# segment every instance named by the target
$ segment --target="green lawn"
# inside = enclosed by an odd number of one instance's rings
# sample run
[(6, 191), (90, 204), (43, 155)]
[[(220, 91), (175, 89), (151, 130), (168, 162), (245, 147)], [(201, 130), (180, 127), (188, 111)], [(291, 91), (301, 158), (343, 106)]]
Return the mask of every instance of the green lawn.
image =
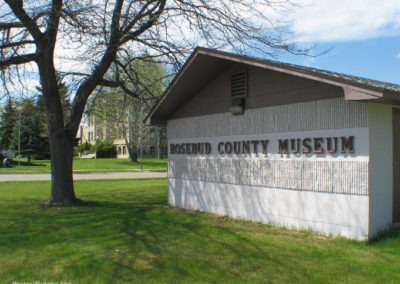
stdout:
[[(82, 159), (76, 158), (74, 161), (74, 172), (111, 172), (132, 171), (144, 169), (144, 170), (161, 171), (166, 171), (167, 165), (167, 159), (152, 159), (148, 158), (144, 159), (142, 165), (139, 163), (133, 163), (128, 159), (107, 159), (103, 158), (93, 159)], [(16, 165), (11, 168), (4, 168), (0, 167), (0, 174), (29, 173), (49, 173), (51, 168), (50, 161), (46, 160), (34, 160), (31, 165), (26, 165), (26, 159), (21, 159), (21, 165)]]
[(48, 207), (43, 203), (49, 195), (49, 182), (0, 182), (0, 283), (27, 282), (55, 282), (68, 281), (72, 283), (288, 283), (400, 283), (400, 240), (399, 231), (394, 231), (391, 235), (372, 243), (322, 237), (306, 231), (295, 231), (267, 225), (242, 221), (214, 215), (169, 208), (167, 204), (167, 183), (165, 179), (151, 180), (75, 181), (77, 194), (84, 201), (78, 206), (64, 208)]

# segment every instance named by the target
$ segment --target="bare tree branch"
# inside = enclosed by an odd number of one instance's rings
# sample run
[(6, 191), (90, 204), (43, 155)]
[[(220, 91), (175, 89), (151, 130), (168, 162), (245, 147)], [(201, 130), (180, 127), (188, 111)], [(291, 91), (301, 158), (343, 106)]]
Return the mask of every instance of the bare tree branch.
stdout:
[(0, 31), (3, 30), (8, 30), (14, 28), (21, 28), (25, 26), (21, 23), (17, 22), (14, 23), (0, 23)]
[(11, 8), (15, 15), (21, 22), (29, 31), (32, 36), (35, 40), (35, 41), (39, 41), (42, 37), (42, 33), (36, 23), (30, 17), (26, 12), (23, 7), (23, 1), (19, 0), (5, 0), (5, 1), (10, 7)]
[(106, 50), (103, 55), (102, 58), (94, 69), (91, 76), (86, 79), (82, 84), (77, 91), (76, 96), (72, 105), (71, 111), (71, 115), (67, 123), (67, 127), (72, 129), (72, 131), (76, 133), (79, 127), (80, 119), (84, 111), (86, 104), (88, 98), (93, 91), (99, 83), (116, 57), (118, 46), (119, 48), (120, 33), (119, 28), (120, 16), (124, 1), (122, 0), (118, 0), (115, 4), (112, 15), (111, 26), (111, 33), (109, 41)]
[[(142, 7), (141, 11), (138, 14), (127, 26), (124, 31), (125, 35), (121, 41), (121, 45), (127, 42), (127, 41), (136, 39), (140, 35), (150, 28), (157, 22), (165, 7), (166, 0), (162, 0), (160, 1), (148, 1), (148, 3)], [(147, 20), (141, 25), (136, 30), (132, 31), (133, 27), (139, 22), (147, 18)], [(153, 2), (157, 3), (152, 7), (146, 11), (146, 10)]]
[(52, 48), (50, 49), (54, 50), (55, 45), (58, 31), (60, 22), (62, 6), (63, 2), (62, 0), (52, 0), (52, 6), (49, 18), (47, 29), (45, 33), (46, 37), (48, 38), (47, 43), (47, 44), (51, 44)]
[(38, 54), (34, 53), (30, 53), (32, 54), (27, 54), (23, 55), (15, 56), (8, 58), (0, 60), (0, 68), (8, 67), (8, 66), (24, 64), (29, 62), (36, 61), (38, 58)]
[(35, 42), (31, 40), (22, 40), (18, 42), (14, 42), (8, 43), (6, 42), (1, 45), (0, 44), (0, 49), (7, 49), (9, 48), (23, 46), (29, 44), (35, 44)]

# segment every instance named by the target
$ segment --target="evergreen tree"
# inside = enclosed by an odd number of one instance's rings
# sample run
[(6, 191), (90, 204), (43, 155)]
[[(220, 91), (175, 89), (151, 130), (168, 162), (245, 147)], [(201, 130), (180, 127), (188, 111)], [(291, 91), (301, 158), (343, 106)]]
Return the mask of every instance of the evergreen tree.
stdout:
[(27, 99), (22, 101), (20, 105), (21, 109), (21, 125), (18, 123), (15, 125), (12, 137), (11, 148), (17, 153), (20, 145), (20, 151), (22, 155), (27, 157), (27, 162), (30, 163), (33, 155), (35, 158), (43, 156), (48, 150), (48, 143), (42, 134), (44, 132), (43, 128), (43, 124), (41, 122), (41, 114), (38, 110), (33, 99)]
[(12, 137), (13, 130), (18, 119), (17, 116), (18, 116), (15, 109), (14, 110), (13, 104), (11, 99), (9, 99), (0, 117), (0, 150), (5, 150), (10, 148)]

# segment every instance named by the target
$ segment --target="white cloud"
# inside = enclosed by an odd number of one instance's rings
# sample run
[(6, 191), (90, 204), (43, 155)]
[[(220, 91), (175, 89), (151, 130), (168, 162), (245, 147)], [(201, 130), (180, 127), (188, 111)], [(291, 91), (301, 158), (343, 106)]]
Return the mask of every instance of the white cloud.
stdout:
[(295, 11), (293, 18), (292, 30), (294, 33), (297, 41), (303, 42), (342, 41), (359, 40), (400, 34), (400, 6), (398, 0), (354, 0), (350, 1), (346, 0), (338, 0), (334, 1), (328, 0), (310, 0), (306, 2), (303, 1), (303, 6)]

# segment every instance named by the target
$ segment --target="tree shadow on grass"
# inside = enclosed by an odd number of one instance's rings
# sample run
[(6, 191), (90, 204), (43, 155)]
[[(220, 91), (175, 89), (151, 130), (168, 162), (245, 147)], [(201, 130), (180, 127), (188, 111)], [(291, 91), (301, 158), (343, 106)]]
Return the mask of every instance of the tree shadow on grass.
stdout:
[[(104, 242), (104, 250), (109, 252), (110, 256), (108, 260), (113, 263), (114, 272), (117, 276), (121, 269), (128, 270), (132, 273), (148, 273), (145, 271), (154, 269), (164, 271), (169, 274), (178, 273), (180, 277), (190, 277), (193, 267), (177, 262), (171, 261), (175, 255), (180, 257), (188, 262), (197, 261), (206, 266), (205, 258), (210, 258), (216, 265), (210, 265), (211, 269), (227, 270), (226, 263), (212, 259), (224, 255), (231, 255), (231, 261), (238, 263), (252, 255), (252, 259), (258, 259), (280, 267), (285, 265), (278, 259), (270, 258), (268, 252), (272, 245), (268, 243), (262, 246), (258, 242), (253, 242), (243, 234), (243, 229), (236, 230), (223, 224), (229, 219), (210, 214), (179, 209), (168, 207), (164, 197), (154, 196), (136, 203), (131, 201), (104, 201), (84, 200), (70, 210), (73, 210), (64, 216), (57, 216), (59, 227), (69, 226), (69, 230), (73, 232), (72, 236), (58, 240), (65, 243), (69, 238), (80, 243)], [(46, 224), (49, 220), (45, 219), (35, 221)], [(207, 273), (203, 273), (203, 277), (207, 277)], [(88, 228), (80, 233), (82, 228)], [(61, 208), (60, 212), (67, 211)], [(181, 251), (181, 257), (177, 251)], [(172, 271), (168, 270), (173, 267)]]
[[(154, 224), (154, 220), (150, 219), (146, 216), (146, 213), (151, 212), (158, 207), (165, 205), (163, 210), (177, 213), (190, 215), (191, 221), (182, 222), (163, 216), (159, 216), (157, 220), (158, 225), (162, 224), (166, 227), (168, 232), (172, 232), (169, 229), (175, 226), (181, 231), (186, 231), (193, 234), (198, 234), (203, 238), (220, 244), (227, 247), (220, 239), (213, 238), (209, 235), (200, 233), (197, 229), (198, 216), (203, 214), (207, 215), (207, 213), (176, 208), (168, 207), (163, 199), (159, 199), (155, 200), (150, 200), (140, 203), (140, 205), (134, 205), (129, 202), (124, 203), (118, 202), (84, 200), (80, 200), (73, 206), (80, 206), (88, 208), (98, 209), (105, 212), (125, 211), (129, 211), (131, 215), (126, 215), (124, 218), (124, 231), (133, 238), (138, 238), (138, 236), (132, 228), (136, 229), (145, 228), (149, 233), (153, 233), (151, 229)], [(400, 239), (400, 227), (396, 228), (392, 228), (381, 232), (367, 241), (367, 245), (374, 245), (384, 241), (391, 240)], [(242, 242), (247, 241), (237, 235), (236, 237)], [(228, 234), (235, 235), (233, 231), (229, 231), (225, 228), (223, 230), (228, 231)], [(258, 250), (259, 248), (250, 243), (250, 244), (254, 249)], [(233, 246), (232, 249), (236, 253), (240, 254), (240, 251), (237, 251)], [(220, 216), (219, 219), (224, 219), (229, 217)], [(157, 226), (158, 230), (162, 230), (163, 227)], [(147, 249), (151, 249), (150, 245), (146, 245)], [(142, 241), (146, 244), (144, 238)], [(153, 239), (157, 239), (155, 236)]]
[[(20, 211), (12, 225), (22, 235), (14, 237), (12, 246), (18, 248), (45, 248), (50, 244), (70, 244), (77, 247), (96, 246), (96, 250), (87, 252), (86, 256), (79, 256), (79, 265), (84, 264), (89, 265), (93, 259), (111, 266), (109, 279), (121, 279), (122, 275), (144, 275), (151, 278), (151, 273), (162, 272), (167, 280), (189, 280), (196, 276), (198, 282), (210, 282), (222, 279), (230, 274), (237, 278), (252, 281), (252, 277), (257, 270), (263, 276), (271, 269), (280, 276), (281, 280), (305, 279), (305, 274), (298, 273), (299, 269), (293, 270), (293, 265), (310, 274), (309, 264), (302, 257), (296, 258), (310, 248), (310, 240), (303, 242), (301, 238), (310, 238), (305, 234), (300, 236), (298, 245), (288, 248), (285, 241), (279, 241), (282, 236), (270, 234), (268, 225), (251, 225), (247, 222), (210, 214), (168, 207), (165, 194), (156, 192), (127, 192), (123, 194), (115, 192), (115, 198), (110, 195), (88, 195), (75, 206), (63, 208), (52, 208), (45, 210), (40, 206), (36, 212)], [(62, 254), (66, 259), (74, 253), (67, 250)], [(257, 235), (266, 234), (264, 238), (251, 238), (252, 232)], [(311, 247), (317, 253), (324, 252), (324, 248), (319, 249)], [(288, 232), (283, 238), (294, 238)], [(290, 264), (285, 259), (291, 259)]]

